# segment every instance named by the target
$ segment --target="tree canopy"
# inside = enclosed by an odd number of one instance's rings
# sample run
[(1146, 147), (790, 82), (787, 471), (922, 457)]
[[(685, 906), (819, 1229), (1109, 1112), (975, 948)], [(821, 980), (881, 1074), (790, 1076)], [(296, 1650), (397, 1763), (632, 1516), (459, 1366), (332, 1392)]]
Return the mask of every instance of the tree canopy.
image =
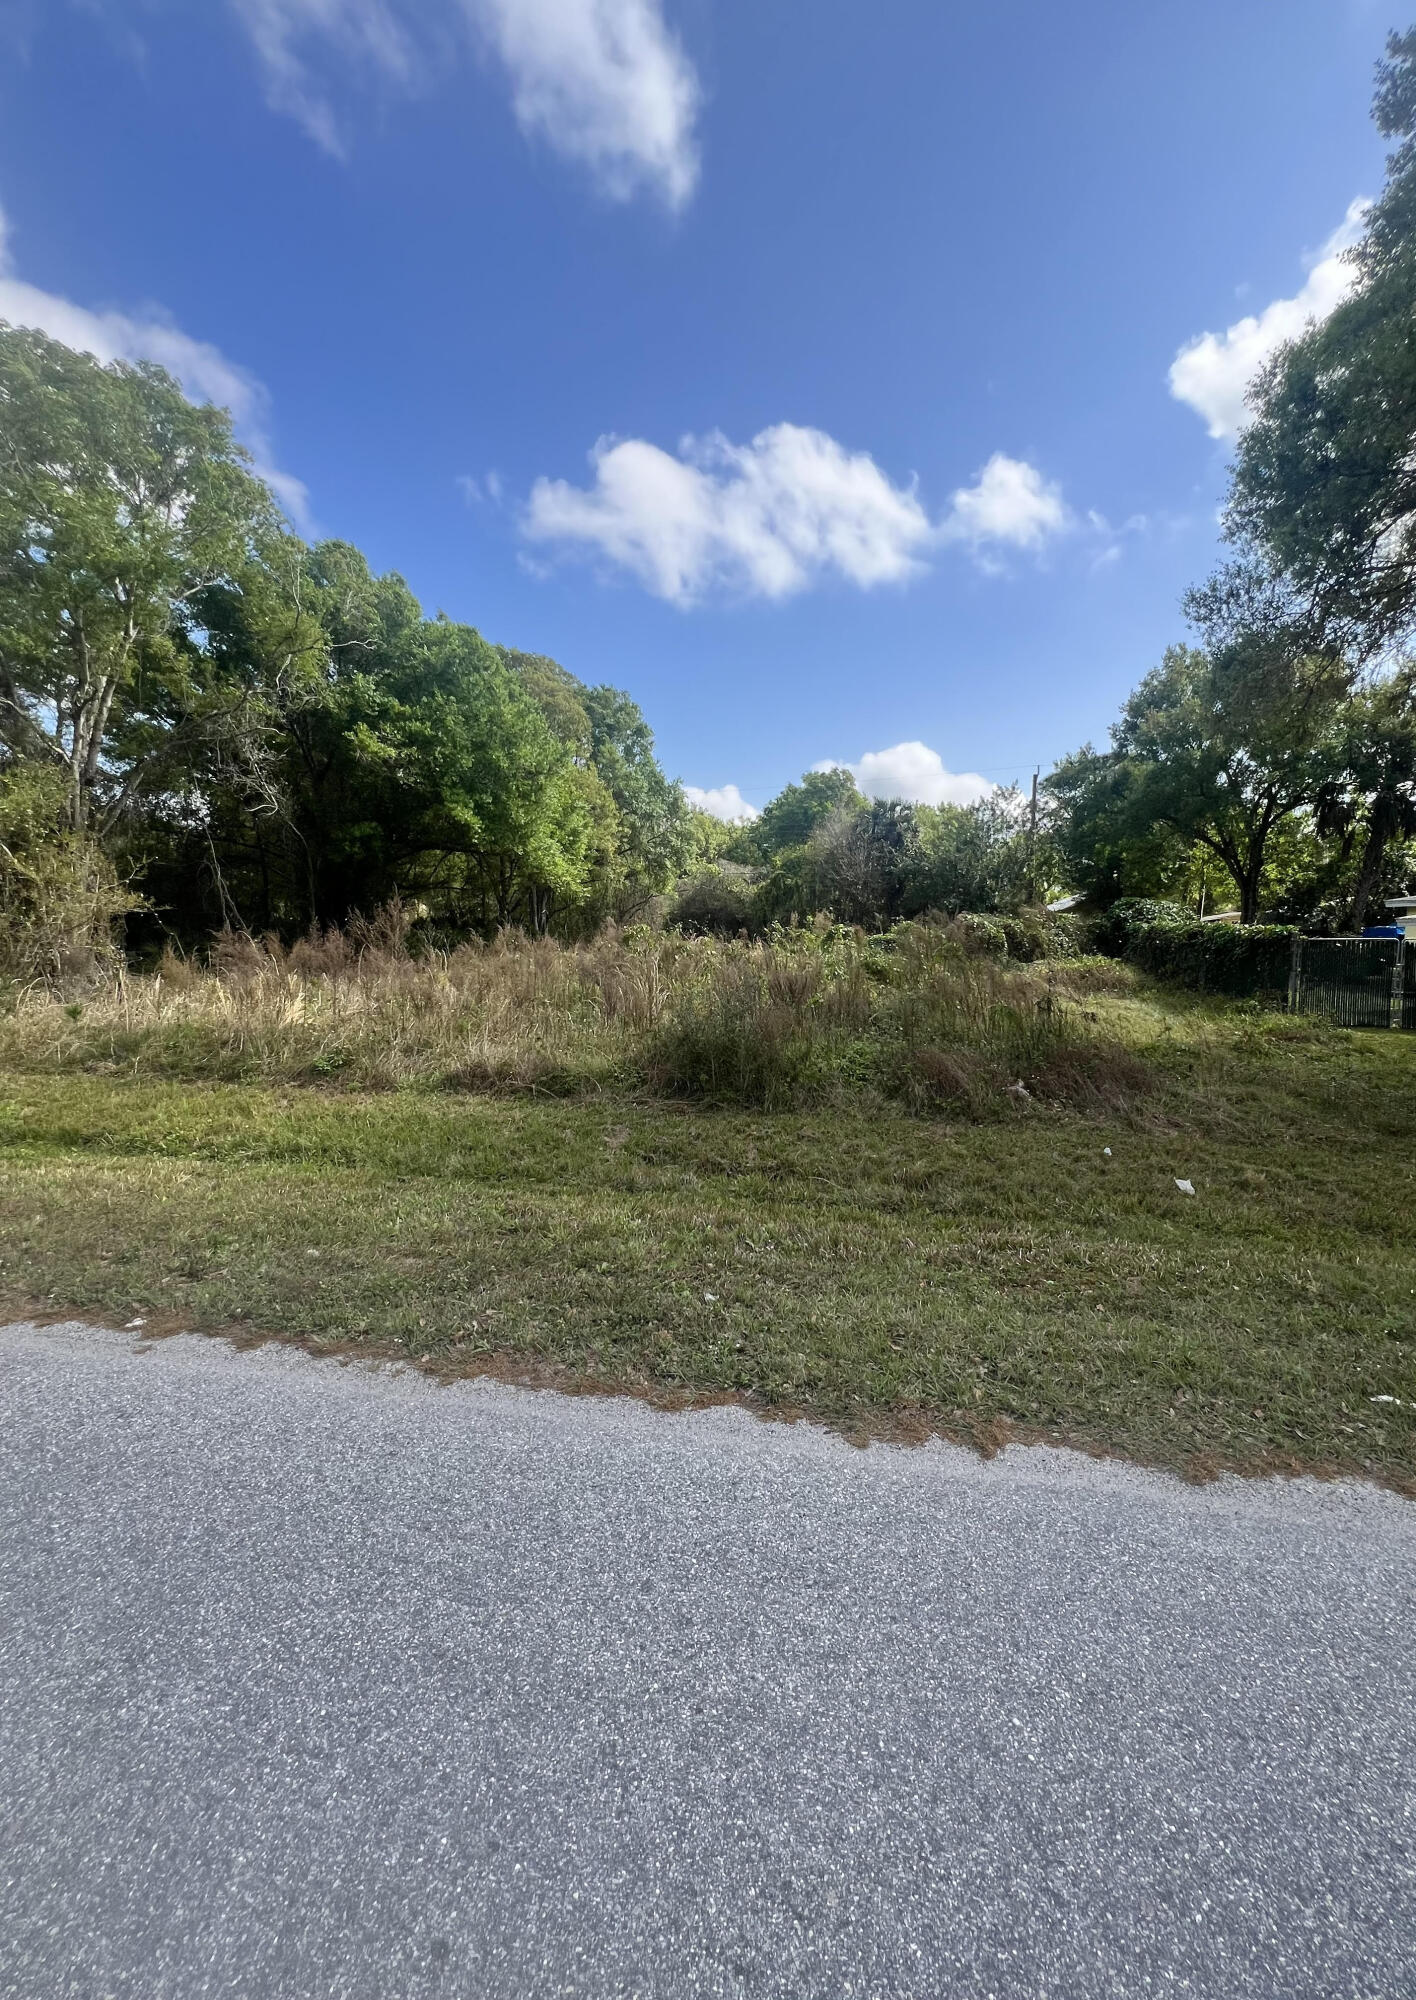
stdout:
[(1351, 294), (1327, 319), (1278, 351), (1250, 392), (1251, 418), (1238, 442), (1228, 512), (1228, 531), (1288, 579), (1348, 647), (1370, 655), (1407, 632), (1416, 616), (1416, 30), (1390, 37), (1379, 73), (1373, 113), (1381, 134), (1399, 142), (1388, 158), (1384, 192), (1366, 216), (1363, 238), (1348, 252), (1356, 280)]
[(47, 770), (61, 787), (69, 831), (101, 845), (163, 930), (193, 936), (220, 925), (291, 930), (341, 921), (396, 896), (425, 905), (433, 921), (453, 929), (583, 927), (639, 911), (688, 869), (701, 848), (697, 817), (657, 764), (652, 734), (634, 701), (614, 688), (585, 686), (554, 660), (490, 644), (471, 626), (424, 614), (400, 576), (377, 576), (347, 542), (301, 543), (233, 440), (226, 412), (191, 405), (158, 367), (100, 364), (35, 332), (0, 328), (0, 777)]

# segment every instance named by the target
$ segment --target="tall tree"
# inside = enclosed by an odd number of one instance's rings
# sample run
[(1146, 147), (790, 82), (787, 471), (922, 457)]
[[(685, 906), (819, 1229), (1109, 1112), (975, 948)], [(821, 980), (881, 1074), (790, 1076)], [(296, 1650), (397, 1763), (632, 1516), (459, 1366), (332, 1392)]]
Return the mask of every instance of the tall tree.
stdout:
[(1352, 887), (1349, 920), (1352, 929), (1360, 931), (1370, 916), (1372, 900), (1379, 889), (1387, 856), (1397, 842), (1416, 833), (1416, 668), (1408, 663), (1385, 678), (1360, 690), (1348, 703), (1340, 720), (1340, 770), (1318, 801), (1318, 831), (1339, 837), (1344, 850), (1356, 848), (1357, 869)]
[(1253, 547), (1291, 582), (1351, 652), (1368, 657), (1416, 622), (1416, 29), (1389, 38), (1374, 102), (1374, 117), (1382, 134), (1399, 142), (1389, 157), (1384, 192), (1367, 217), (1365, 236), (1351, 251), (1356, 288), (1330, 317), (1278, 352), (1249, 393), (1253, 417), (1238, 444), (1227, 517), (1230, 536)]
[(1053, 775), (1048, 786), (1114, 843), (1169, 834), (1183, 847), (1197, 843), (1221, 862), (1235, 883), (1243, 923), (1257, 921), (1267, 848), (1273, 831), (1290, 815), (1315, 804), (1341, 764), (1337, 725), (1350, 677), (1342, 662), (1323, 652), (1291, 651), (1257, 637), (1233, 642), (1216, 653), (1183, 646), (1172, 647), (1129, 699), (1112, 734), (1112, 749)]
[(229, 704), (204, 668), (197, 604), (220, 587), (235, 589), (279, 524), (273, 502), (234, 441), (226, 412), (188, 404), (171, 378), (151, 364), (102, 366), (39, 333), (0, 325), (0, 734), (12, 754), (56, 763), (66, 774), (70, 825), (107, 831), (138, 794), (167, 775), (182, 741), (229, 727), (244, 698)]

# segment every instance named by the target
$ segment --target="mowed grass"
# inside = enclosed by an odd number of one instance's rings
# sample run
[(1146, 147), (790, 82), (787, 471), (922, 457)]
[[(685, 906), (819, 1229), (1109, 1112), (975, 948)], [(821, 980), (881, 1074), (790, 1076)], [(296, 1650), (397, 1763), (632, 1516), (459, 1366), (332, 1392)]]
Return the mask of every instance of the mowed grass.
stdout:
[(1151, 1051), (1159, 1087), (1132, 1110), (1088, 1112), (1017, 1102), (987, 1122), (914, 1114), (881, 1100), (789, 1113), (692, 1107), (630, 1094), (570, 1099), (226, 1084), (14, 1069), (0, 1076), (0, 1283), (6, 1307), (295, 1338), (323, 1350), (399, 1356), (451, 1375), (481, 1370), (677, 1401), (733, 1395), (766, 1412), (811, 1416), (863, 1435), (1052, 1436), (1190, 1469), (1317, 1467), (1416, 1483), (1416, 1040), (1181, 1010), (1167, 1047)]

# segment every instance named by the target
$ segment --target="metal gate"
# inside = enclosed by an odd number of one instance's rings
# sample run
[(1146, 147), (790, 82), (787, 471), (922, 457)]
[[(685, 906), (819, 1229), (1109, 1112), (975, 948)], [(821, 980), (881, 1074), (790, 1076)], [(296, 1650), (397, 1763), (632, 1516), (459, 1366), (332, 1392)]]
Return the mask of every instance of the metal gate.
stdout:
[(1289, 1011), (1321, 1014), (1352, 1028), (1416, 1028), (1416, 956), (1405, 939), (1338, 937), (1293, 939), (1288, 994)]

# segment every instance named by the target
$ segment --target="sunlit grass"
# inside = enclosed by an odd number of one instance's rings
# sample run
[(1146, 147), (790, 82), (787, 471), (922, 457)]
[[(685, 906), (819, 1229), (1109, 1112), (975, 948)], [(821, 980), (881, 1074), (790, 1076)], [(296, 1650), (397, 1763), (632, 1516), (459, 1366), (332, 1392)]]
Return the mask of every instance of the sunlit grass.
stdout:
[(401, 1355), (451, 1373), (486, 1367), (673, 1398), (724, 1394), (870, 1431), (946, 1429), (989, 1441), (1009, 1424), (1170, 1462), (1317, 1463), (1407, 1482), (1416, 1474), (1416, 1037), (1350, 1033), (1136, 991), (1073, 993), (1101, 1044), (1139, 1054), (1151, 1079), (1143, 1094), (1076, 1106), (1000, 1092), (996, 1112), (921, 1111), (859, 1083), (822, 1105), (770, 1111), (667, 1101), (641, 1076), (569, 1098), (447, 1091), (416, 1069), (395, 1088), (171, 1079), (110, 1058), (101, 1041), (60, 1041), (52, 1008), (10, 1017), (0, 1109), (0, 1280), (9, 1304), (210, 1328), (238, 1325), (339, 1350)]

